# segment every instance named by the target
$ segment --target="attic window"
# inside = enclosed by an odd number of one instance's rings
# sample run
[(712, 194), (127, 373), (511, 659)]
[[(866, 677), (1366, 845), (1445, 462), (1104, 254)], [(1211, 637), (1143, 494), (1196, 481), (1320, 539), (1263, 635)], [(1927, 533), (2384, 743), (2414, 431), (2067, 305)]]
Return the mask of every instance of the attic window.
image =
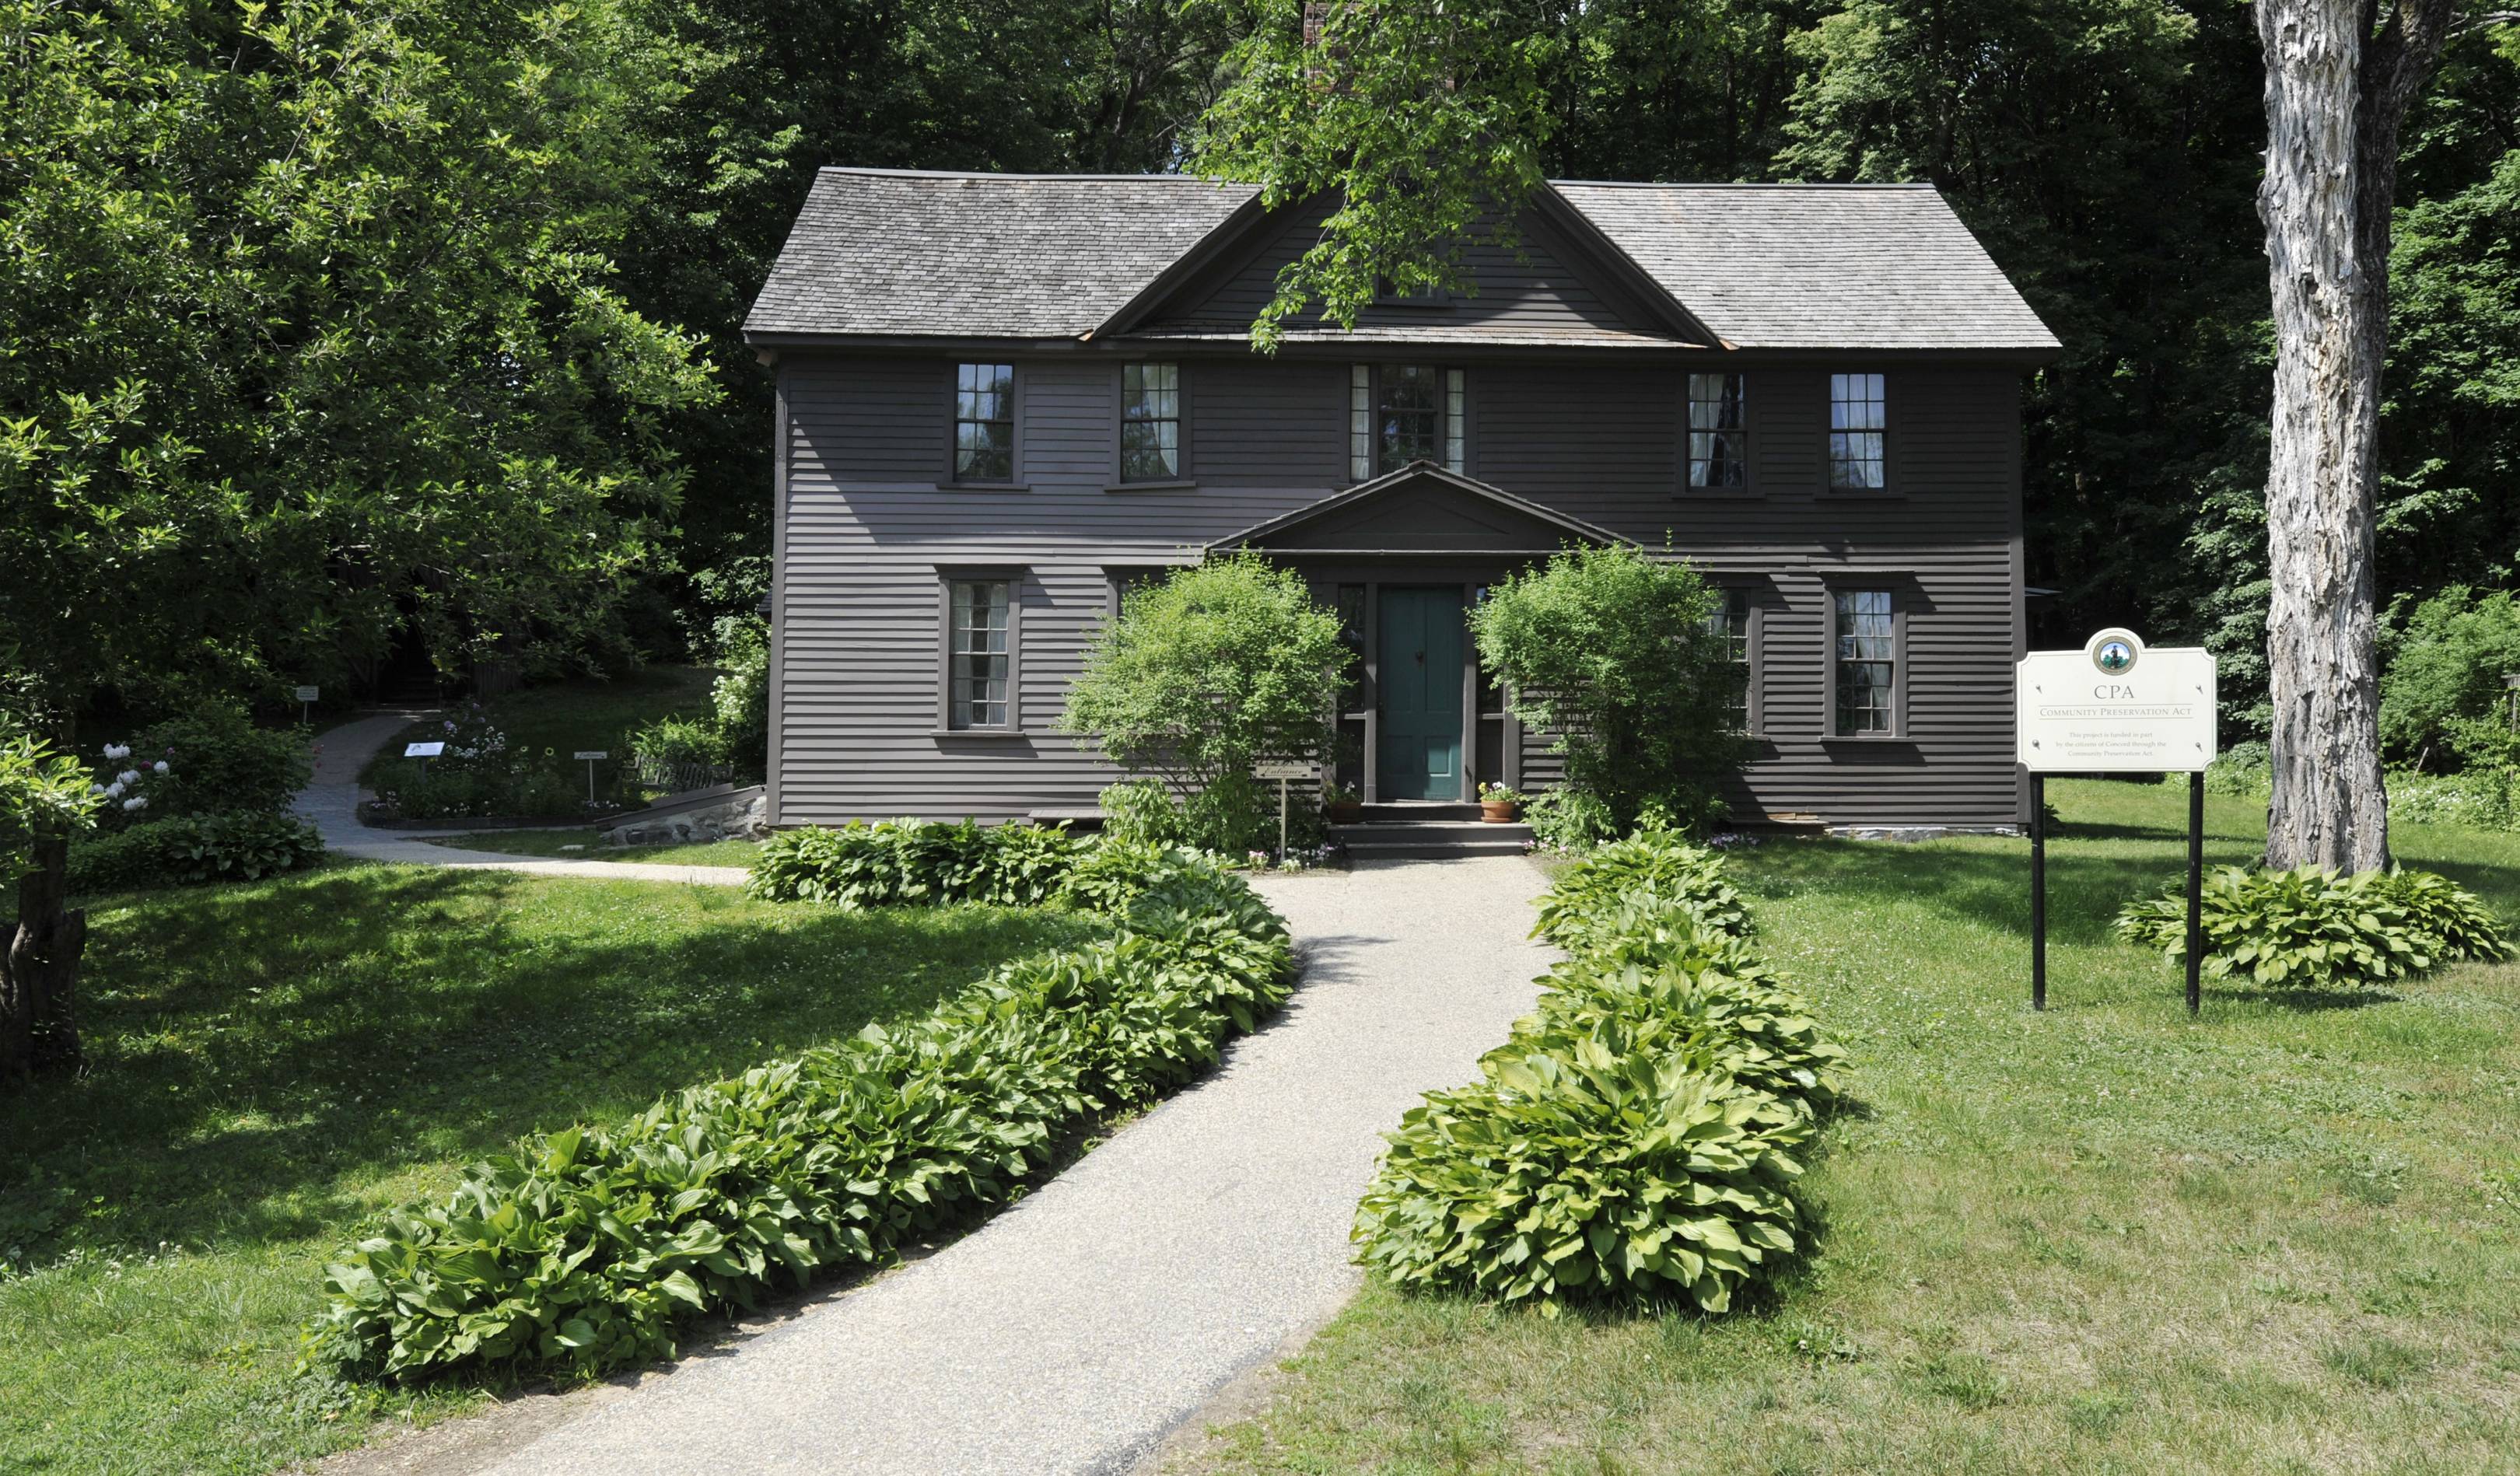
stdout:
[(1436, 307), (1449, 305), (1450, 294), (1439, 288), (1431, 285), (1403, 290), (1388, 278), (1376, 278), (1374, 299), (1377, 305), (1396, 306)]

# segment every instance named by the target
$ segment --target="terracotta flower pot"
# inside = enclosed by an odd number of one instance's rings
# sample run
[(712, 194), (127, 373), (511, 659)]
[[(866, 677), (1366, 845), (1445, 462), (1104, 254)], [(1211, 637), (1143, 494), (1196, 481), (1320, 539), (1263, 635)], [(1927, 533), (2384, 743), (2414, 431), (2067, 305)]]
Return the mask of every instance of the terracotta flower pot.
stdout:
[(1517, 819), (1518, 801), (1480, 800), (1482, 822), (1505, 824), (1513, 822)]

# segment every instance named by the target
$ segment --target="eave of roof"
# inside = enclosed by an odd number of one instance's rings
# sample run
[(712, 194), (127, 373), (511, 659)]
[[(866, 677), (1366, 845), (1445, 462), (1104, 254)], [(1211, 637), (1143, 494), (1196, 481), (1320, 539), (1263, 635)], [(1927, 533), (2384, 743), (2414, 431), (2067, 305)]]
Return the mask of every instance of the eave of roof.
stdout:
[[(1604, 545), (1636, 542), (1632, 539), (1424, 460), (1418, 460), (1352, 487), (1207, 544), (1210, 550), (1247, 547), (1372, 499), (1410, 483), (1430, 479), (1458, 492), (1557, 527), (1587, 541)], [(1304, 548), (1293, 552), (1319, 555), (1359, 551)]]

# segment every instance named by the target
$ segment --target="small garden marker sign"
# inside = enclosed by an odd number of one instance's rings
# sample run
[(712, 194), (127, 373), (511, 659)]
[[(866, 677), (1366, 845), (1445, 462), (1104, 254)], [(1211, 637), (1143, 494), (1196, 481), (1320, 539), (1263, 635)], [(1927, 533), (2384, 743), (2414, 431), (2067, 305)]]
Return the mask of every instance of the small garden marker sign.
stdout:
[(2031, 777), (2033, 1006), (2044, 1010), (2046, 1000), (2046, 838), (2044, 778), (2048, 773), (2185, 773), (2189, 774), (2186, 984), (2188, 1009), (2195, 1013), (2200, 1002), (2203, 772), (2217, 752), (2216, 658), (2202, 648), (2148, 648), (2130, 630), (2110, 627), (2094, 634), (2081, 650), (2030, 652), (2016, 666), (2016, 758)]
[(1317, 767), (1308, 761), (1263, 761), (1254, 766), (1253, 777), (1261, 781), (1276, 780), (1281, 790), (1281, 831), (1278, 858), (1282, 863), (1287, 857), (1289, 794), (1289, 782), (1313, 779)]

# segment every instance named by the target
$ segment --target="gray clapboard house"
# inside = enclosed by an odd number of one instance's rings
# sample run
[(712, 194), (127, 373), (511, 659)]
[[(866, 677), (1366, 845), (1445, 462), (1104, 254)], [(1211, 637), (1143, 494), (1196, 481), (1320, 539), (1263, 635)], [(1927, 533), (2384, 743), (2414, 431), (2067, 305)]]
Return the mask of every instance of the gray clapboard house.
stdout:
[(1465, 800), (1480, 780), (1545, 786), (1554, 762), (1479, 673), (1461, 617), (1488, 582), (1570, 543), (1626, 540), (1693, 560), (1724, 589), (1754, 749), (1733, 805), (1742, 820), (1970, 827), (2016, 824), (2025, 794), (2012, 759), (2010, 666), (2024, 647), (2019, 403), (2023, 376), (2058, 345), (1933, 188), (1554, 183), (1523, 209), (1520, 249), (1477, 252), (1474, 294), (1380, 301), (1349, 332), (1304, 327), (1264, 357), (1245, 338), (1281, 266), (1314, 240), (1323, 207), (1264, 210), (1252, 188), (1176, 176), (1011, 176), (831, 168), (821, 172), (746, 325), (779, 383), (769, 806), (779, 826), (892, 816), (1010, 818), (1090, 815), (1111, 767), (1050, 730), (1089, 639), (1131, 582), (1220, 549), (1256, 549), (1298, 569), (1341, 616), (1365, 675), (1342, 701), (1346, 779), (1371, 803)]

